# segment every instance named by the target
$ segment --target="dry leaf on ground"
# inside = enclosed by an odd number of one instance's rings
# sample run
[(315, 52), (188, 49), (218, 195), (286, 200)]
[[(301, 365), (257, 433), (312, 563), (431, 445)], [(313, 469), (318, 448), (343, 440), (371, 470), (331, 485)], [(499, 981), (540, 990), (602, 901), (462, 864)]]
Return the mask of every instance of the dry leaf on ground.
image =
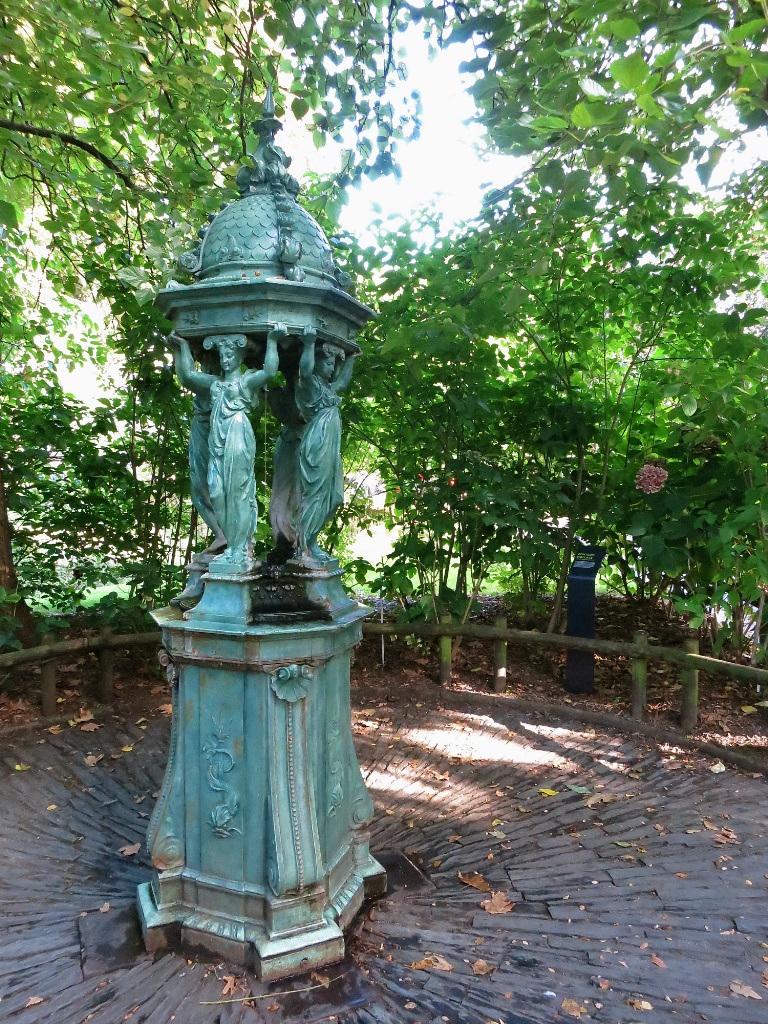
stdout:
[(95, 722), (87, 722), (81, 725), (81, 731), (90, 732), (95, 732), (103, 726)]
[(59, 723), (48, 728), (46, 731), (53, 735), (58, 735), (62, 732), (62, 727)]
[(87, 755), (84, 759), (85, 765), (91, 767), (95, 766), (98, 762), (102, 760), (104, 755)]
[(545, 797), (550, 797), (554, 796), (559, 795), (559, 791), (548, 788), (539, 788), (539, 794)]
[(105, 902), (100, 906), (99, 910), (101, 913), (105, 913), (109, 911), (110, 910), (110, 906), (109, 902)]
[(656, 966), (660, 968), (666, 968), (666, 964), (663, 959), (654, 953), (651, 953), (651, 962)]
[(562, 1000), (561, 1009), (564, 1013), (577, 1018), (580, 1019), (582, 1013), (586, 1012), (586, 1008), (573, 999), (566, 998)]
[(157, 710), (161, 712), (162, 714), (167, 715), (172, 715), (172, 704), (168, 703), (169, 704), (162, 704), (158, 706)]
[(136, 855), (139, 851), (141, 847), (141, 842), (131, 845), (127, 845), (119, 849), (119, 853), (127, 857)]
[(730, 983), (730, 990), (735, 994), (744, 997), (758, 1000), (762, 1000), (762, 998), (753, 988), (739, 980), (735, 980)]
[(44, 997), (30, 996), (25, 1006), (25, 1008), (31, 1007), (40, 1004), (44, 1002)]
[(81, 708), (78, 716), (73, 719), (74, 724), (78, 724), (92, 721), (94, 716), (92, 712)]
[(483, 959), (477, 959), (472, 965), (473, 974), (478, 975), (485, 975), (493, 973), (496, 969), (494, 966), (490, 965)]
[(626, 1000), (627, 1005), (631, 1006), (634, 1010), (643, 1011), (652, 1010), (653, 1006), (649, 1001), (637, 998), (630, 998)]
[(237, 980), (235, 976), (231, 975), (225, 975), (223, 978), (225, 985), (222, 991), (222, 996), (226, 996), (234, 994), (237, 990)]
[(508, 900), (506, 892), (499, 891), (493, 893), (490, 899), (482, 901), (480, 907), (490, 914), (507, 914), (513, 909), (516, 904)]
[(466, 885), (470, 886), (482, 892), (491, 892), (491, 886), (481, 874), (475, 871), (464, 873), (459, 870), (458, 875), (459, 880)]
[(313, 971), (310, 976), (312, 980), (316, 981), (320, 985), (324, 988), (328, 988), (330, 984), (330, 978), (326, 975)]
[(438, 954), (428, 953), (422, 960), (416, 961), (410, 965), (411, 969), (418, 970), (435, 969), (440, 971), (449, 972), (453, 971), (453, 967), (445, 958)]

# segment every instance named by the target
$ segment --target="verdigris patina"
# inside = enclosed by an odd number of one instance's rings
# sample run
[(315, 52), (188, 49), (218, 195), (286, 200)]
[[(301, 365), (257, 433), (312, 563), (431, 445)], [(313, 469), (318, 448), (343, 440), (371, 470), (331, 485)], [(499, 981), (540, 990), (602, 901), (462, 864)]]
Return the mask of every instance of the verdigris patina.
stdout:
[(247, 338), (244, 334), (210, 335), (203, 340), (203, 350), (217, 349), (222, 375), (196, 371), (188, 341), (173, 331), (168, 340), (175, 348), (175, 365), (178, 377), (209, 408), (208, 423), (207, 452), (203, 452), (198, 440), (194, 452), (195, 474), (200, 478), (204, 466), (206, 474), (206, 493), (215, 521), (226, 542), (226, 551), (216, 557), (217, 568), (232, 567), (234, 572), (249, 568), (252, 558), (252, 542), (257, 520), (255, 472), (256, 441), (249, 417), (264, 385), (274, 378), (278, 369), (277, 342), (288, 335), (285, 324), (279, 324), (268, 334), (263, 370), (242, 370)]
[[(146, 944), (150, 951), (182, 943), (249, 966), (266, 980), (339, 961), (345, 952), (344, 933), (365, 897), (383, 893), (387, 876), (367, 848), (373, 806), (358, 767), (352, 736), (349, 685), (350, 658), (367, 613), (343, 591), (339, 562), (319, 549), (318, 536), (342, 500), (340, 392), (349, 384), (359, 348), (355, 337), (374, 312), (347, 293), (348, 278), (335, 264), (331, 248), (320, 227), (297, 202), (298, 184), (288, 171), (289, 160), (274, 141), (279, 124), (270, 90), (255, 129), (259, 140), (251, 164), (236, 175), (240, 197), (210, 217), (197, 246), (179, 261), (193, 283), (168, 285), (155, 304), (175, 325), (170, 337), (178, 379), (195, 394), (190, 442), (191, 498), (213, 535), (208, 547), (192, 560), (188, 588), (154, 616), (161, 627), (173, 709), (171, 744), (165, 780), (149, 828), (148, 845), (156, 873), (139, 888), (139, 908)], [(281, 427), (275, 450), (269, 517), (274, 541), (271, 551), (252, 550), (257, 511), (254, 466), (258, 445), (248, 416), (263, 396)]]

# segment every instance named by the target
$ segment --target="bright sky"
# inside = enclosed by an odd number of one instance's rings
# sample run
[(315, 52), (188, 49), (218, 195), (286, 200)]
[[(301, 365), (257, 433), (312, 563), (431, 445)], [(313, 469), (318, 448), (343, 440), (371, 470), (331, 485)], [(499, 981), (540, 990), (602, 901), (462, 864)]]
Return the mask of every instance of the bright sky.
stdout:
[(405, 93), (420, 92), (422, 108), (420, 139), (399, 146), (398, 157), (403, 173), (400, 179), (390, 176), (363, 183), (349, 191), (348, 201), (341, 218), (341, 226), (363, 240), (367, 225), (377, 218), (407, 218), (415, 210), (430, 204), (442, 215), (446, 228), (476, 215), (480, 211), (482, 195), (488, 188), (506, 185), (520, 173), (527, 162), (518, 158), (484, 153), (481, 127), (467, 123), (473, 116), (473, 101), (468, 93), (469, 77), (459, 75), (458, 65), (472, 55), (470, 44), (451, 46), (431, 57), (419, 26), (411, 26), (402, 39), (408, 54), (407, 65), (408, 79), (398, 87)]

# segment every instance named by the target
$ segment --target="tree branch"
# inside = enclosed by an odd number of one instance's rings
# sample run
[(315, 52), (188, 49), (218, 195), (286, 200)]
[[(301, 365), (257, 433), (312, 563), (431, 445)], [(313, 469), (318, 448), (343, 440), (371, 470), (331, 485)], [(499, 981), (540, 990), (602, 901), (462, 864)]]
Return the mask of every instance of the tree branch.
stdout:
[(0, 118), (0, 128), (9, 131), (49, 139), (56, 139), (68, 145), (78, 148), (92, 156), (115, 173), (129, 189), (135, 190), (135, 186), (129, 173), (124, 170), (112, 159), (90, 143), (70, 134), (40, 127), (24, 122), (18, 122)]

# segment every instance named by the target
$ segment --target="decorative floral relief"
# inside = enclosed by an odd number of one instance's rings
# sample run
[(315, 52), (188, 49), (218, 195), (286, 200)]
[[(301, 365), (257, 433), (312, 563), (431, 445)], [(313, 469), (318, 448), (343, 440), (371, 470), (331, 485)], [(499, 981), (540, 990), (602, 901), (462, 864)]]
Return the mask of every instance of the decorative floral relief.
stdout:
[(329, 769), (331, 789), (328, 811), (329, 818), (335, 816), (343, 800), (342, 771), (342, 762), (340, 754), (341, 737), (338, 716), (334, 714), (329, 735)]
[(282, 666), (273, 673), (270, 680), (271, 688), (279, 699), (293, 703), (305, 697), (309, 689), (309, 685), (313, 677), (311, 666), (293, 664), (289, 666)]
[(235, 790), (225, 780), (225, 776), (234, 768), (235, 760), (229, 748), (229, 729), (222, 721), (214, 719), (213, 731), (210, 739), (204, 744), (202, 749), (208, 763), (208, 783), (214, 791), (224, 794), (223, 801), (214, 808), (210, 815), (209, 824), (217, 836), (227, 838), (242, 832), (231, 823), (239, 812), (239, 804)]

